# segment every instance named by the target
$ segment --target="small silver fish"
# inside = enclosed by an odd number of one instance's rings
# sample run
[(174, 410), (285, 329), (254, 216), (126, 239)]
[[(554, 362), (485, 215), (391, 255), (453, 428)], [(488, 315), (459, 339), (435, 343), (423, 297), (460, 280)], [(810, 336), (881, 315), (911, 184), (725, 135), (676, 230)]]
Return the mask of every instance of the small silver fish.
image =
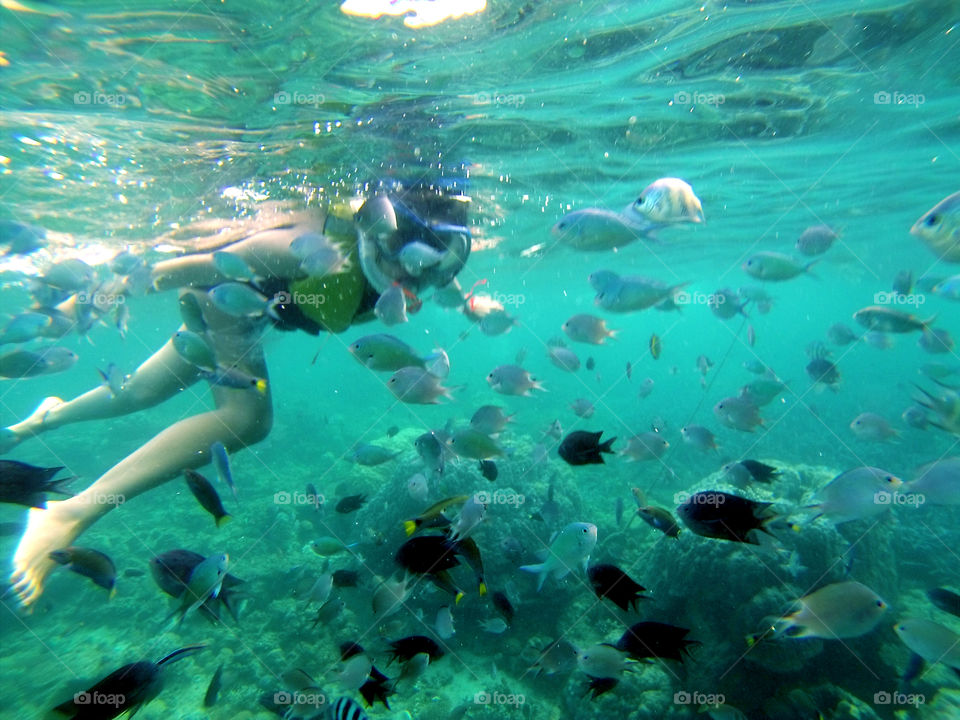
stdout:
[(402, 402), (412, 404), (438, 404), (438, 398), (445, 397), (452, 400), (451, 388), (441, 386), (441, 380), (424, 369), (419, 367), (407, 367), (399, 369), (387, 380), (387, 388)]
[(402, 287), (398, 284), (394, 284), (382, 293), (375, 304), (374, 313), (385, 325), (390, 326), (408, 322), (406, 307), (406, 302)]

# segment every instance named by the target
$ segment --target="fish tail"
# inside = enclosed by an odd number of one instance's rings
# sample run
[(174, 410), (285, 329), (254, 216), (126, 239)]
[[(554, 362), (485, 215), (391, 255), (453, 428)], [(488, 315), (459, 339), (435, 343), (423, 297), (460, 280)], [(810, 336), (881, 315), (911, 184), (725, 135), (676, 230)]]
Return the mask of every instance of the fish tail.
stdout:
[(178, 661), (196, 653), (204, 649), (207, 645), (201, 644), (196, 645), (187, 646), (174, 651), (157, 662), (157, 666), (161, 666), (165, 664)]
[(78, 476), (72, 476), (52, 481), (46, 485), (43, 489), (44, 492), (52, 492), (72, 497), (75, 494), (70, 491), (63, 488), (62, 485), (69, 483), (77, 479)]
[(812, 272), (811, 273), (811, 268), (815, 265), (820, 262), (820, 257), (807, 263), (804, 267), (803, 272), (809, 275), (815, 279), (820, 279), (819, 276)]
[(265, 379), (257, 378), (254, 384), (254, 388), (262, 395), (266, 394), (267, 387), (267, 383)]
[(219, 528), (224, 523), (229, 522), (232, 517), (229, 513), (225, 513), (215, 518), (215, 525)]
[(548, 573), (546, 571), (546, 563), (541, 563), (539, 564), (519, 566), (518, 569), (526, 572), (535, 573), (539, 575), (537, 590), (539, 592)]
[(603, 443), (599, 445), (599, 452), (613, 453), (612, 444), (616, 441), (617, 437), (613, 437)]
[(935, 313), (930, 318), (921, 321), (922, 328), (924, 333), (929, 332), (929, 328), (936, 320), (939, 315)]
[(690, 284), (689, 281), (684, 281), (686, 282), (679, 283), (669, 288), (668, 293), (668, 297), (672, 298), (676, 293), (684, 288)]

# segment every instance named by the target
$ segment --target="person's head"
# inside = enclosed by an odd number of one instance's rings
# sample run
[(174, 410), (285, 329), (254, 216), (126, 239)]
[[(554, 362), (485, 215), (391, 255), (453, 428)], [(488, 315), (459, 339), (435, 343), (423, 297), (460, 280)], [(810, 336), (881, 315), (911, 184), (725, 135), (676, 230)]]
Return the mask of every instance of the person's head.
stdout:
[(358, 240), (358, 258), (367, 280), (379, 293), (397, 282), (415, 293), (428, 286), (442, 287), (450, 283), (465, 265), (471, 249), (471, 236), (467, 224), (467, 210), (470, 199), (458, 190), (430, 185), (416, 185), (408, 188), (399, 186), (368, 198), (356, 214), (355, 223)]

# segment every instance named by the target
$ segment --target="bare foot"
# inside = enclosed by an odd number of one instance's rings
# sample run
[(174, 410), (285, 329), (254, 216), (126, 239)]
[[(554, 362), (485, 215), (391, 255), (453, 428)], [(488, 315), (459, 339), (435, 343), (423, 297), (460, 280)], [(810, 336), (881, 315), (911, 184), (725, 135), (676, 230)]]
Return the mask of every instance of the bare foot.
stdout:
[(57, 564), (48, 557), (50, 552), (71, 545), (87, 526), (71, 500), (64, 501), (46, 501), (47, 509), (30, 508), (27, 525), (13, 558), (14, 569), (10, 578), (12, 589), (24, 607), (30, 606), (39, 598), (43, 591), (46, 578)]
[(53, 395), (44, 399), (31, 415), (22, 421), (7, 428), (0, 429), (0, 454), (8, 453), (19, 444), (22, 440), (39, 432), (51, 410), (64, 403), (62, 399)]

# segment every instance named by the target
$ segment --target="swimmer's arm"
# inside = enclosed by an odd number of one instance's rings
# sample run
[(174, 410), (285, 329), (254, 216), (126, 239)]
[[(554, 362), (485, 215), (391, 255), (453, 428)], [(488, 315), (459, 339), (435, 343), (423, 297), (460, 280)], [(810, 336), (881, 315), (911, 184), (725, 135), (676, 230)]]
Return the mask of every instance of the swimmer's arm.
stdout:
[[(289, 246), (293, 239), (314, 228), (303, 225), (263, 231), (221, 249), (242, 258), (257, 276), (293, 279), (300, 276), (299, 261), (290, 251)], [(160, 261), (153, 266), (153, 286), (158, 292), (183, 287), (209, 287), (230, 280), (216, 269), (211, 252)]]

